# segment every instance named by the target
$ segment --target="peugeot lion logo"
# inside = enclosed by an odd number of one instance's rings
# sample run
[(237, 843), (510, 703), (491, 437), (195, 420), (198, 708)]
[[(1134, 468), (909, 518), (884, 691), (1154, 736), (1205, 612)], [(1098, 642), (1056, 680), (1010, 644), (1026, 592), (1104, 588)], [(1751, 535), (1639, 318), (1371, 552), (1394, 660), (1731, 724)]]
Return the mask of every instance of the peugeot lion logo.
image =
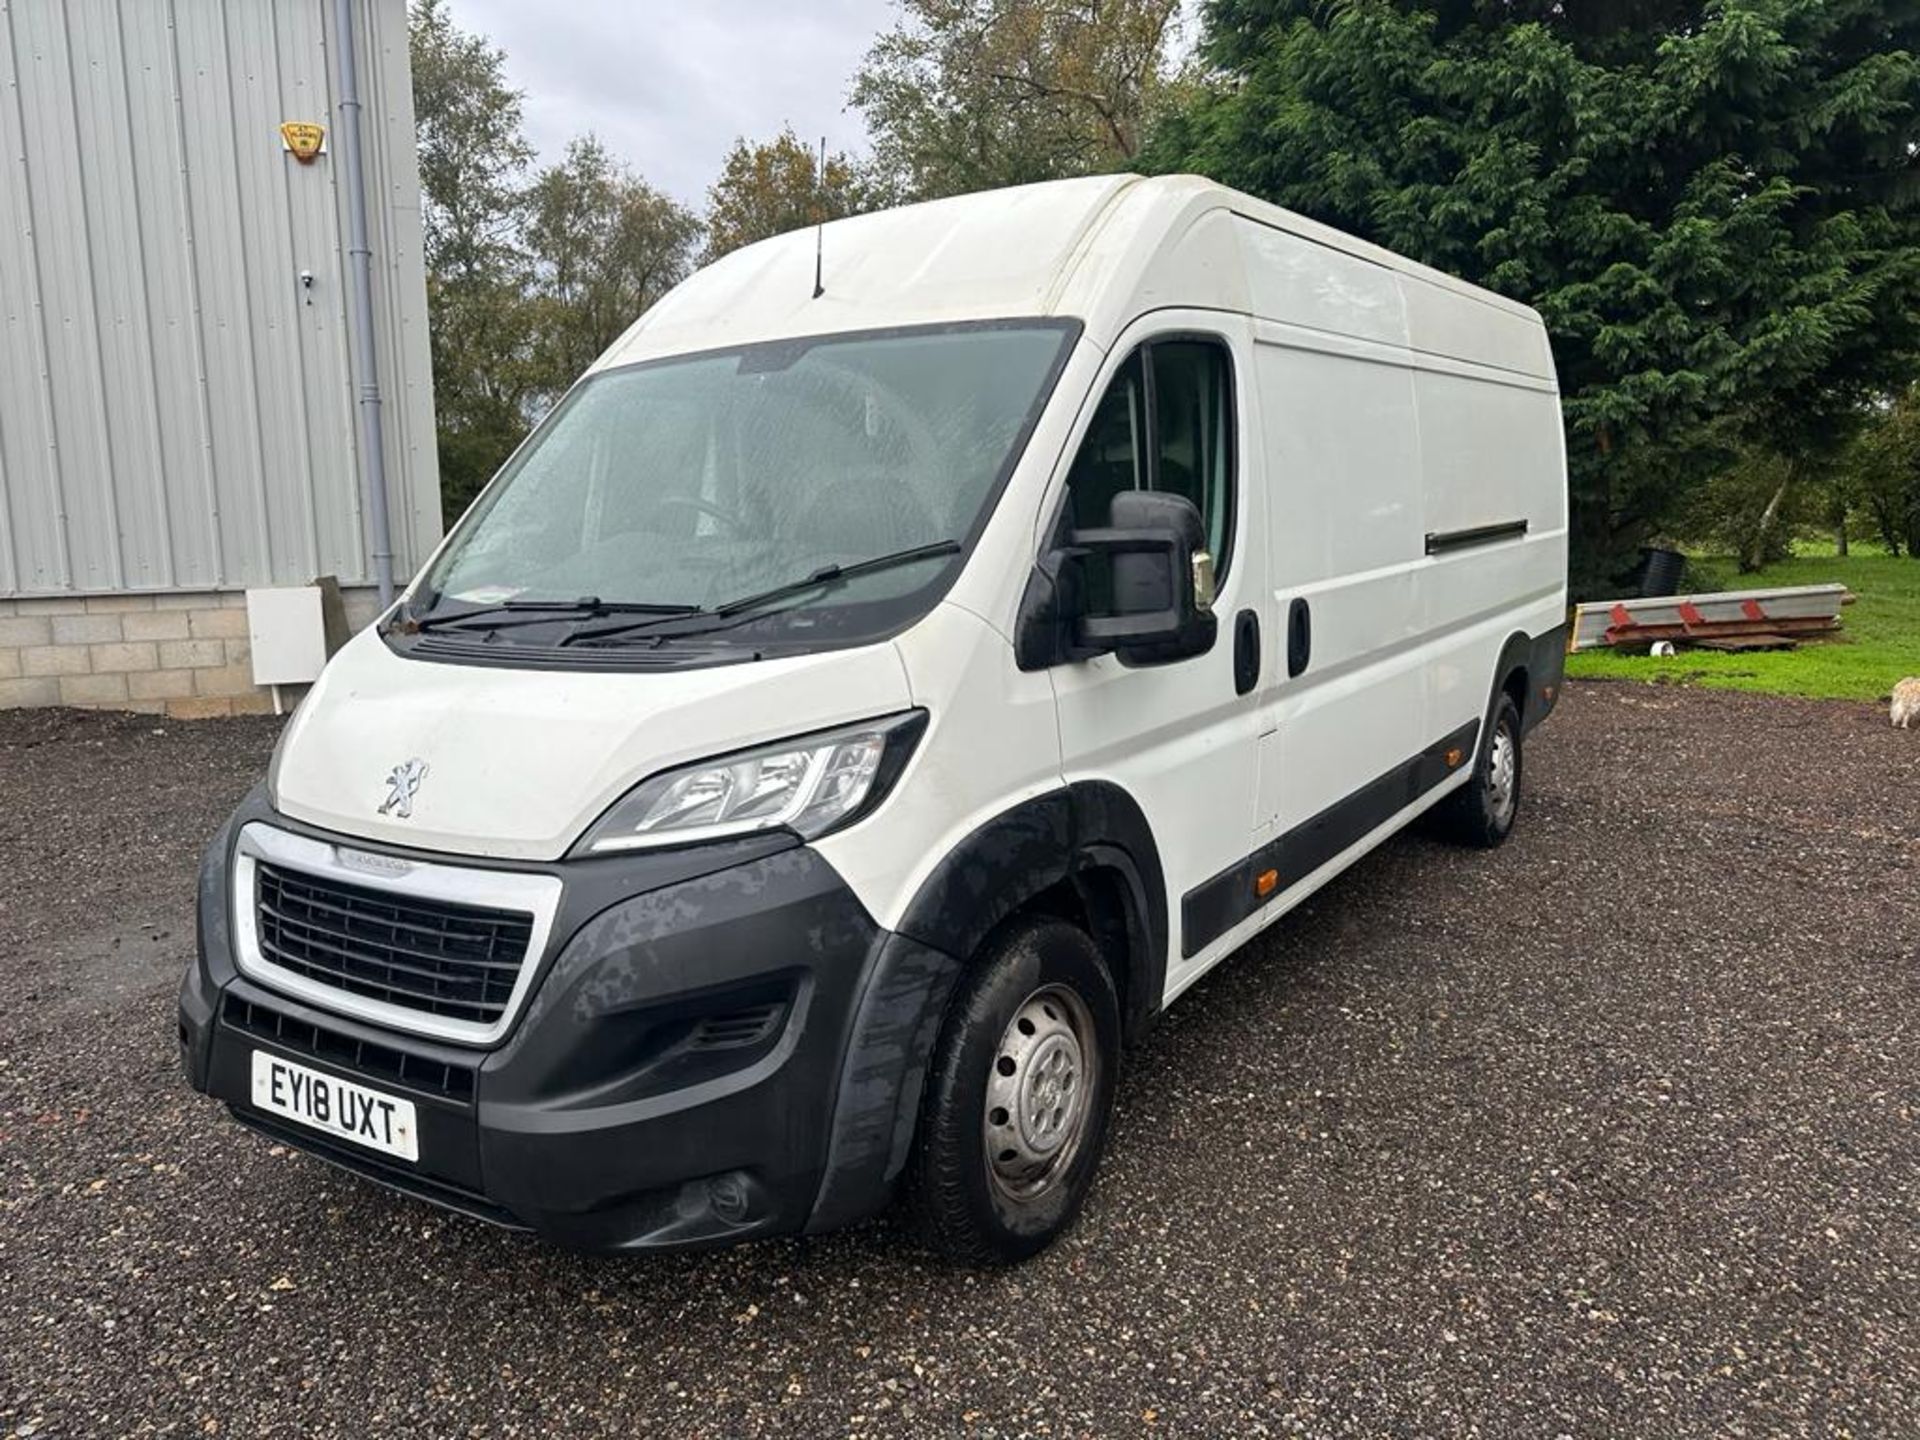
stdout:
[(429, 768), (421, 758), (414, 757), (393, 769), (386, 782), (390, 789), (387, 799), (379, 806), (378, 813), (382, 815), (391, 814), (400, 819), (410, 819), (412, 801)]

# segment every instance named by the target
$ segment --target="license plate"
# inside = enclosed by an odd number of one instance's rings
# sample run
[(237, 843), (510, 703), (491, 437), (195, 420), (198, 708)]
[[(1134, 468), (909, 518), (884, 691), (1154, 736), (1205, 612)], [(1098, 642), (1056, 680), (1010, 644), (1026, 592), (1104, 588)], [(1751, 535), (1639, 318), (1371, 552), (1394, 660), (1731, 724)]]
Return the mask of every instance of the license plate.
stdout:
[(334, 1137), (413, 1162), (419, 1160), (415, 1108), (411, 1102), (306, 1067), (258, 1049), (251, 1055), (251, 1086), (253, 1105)]

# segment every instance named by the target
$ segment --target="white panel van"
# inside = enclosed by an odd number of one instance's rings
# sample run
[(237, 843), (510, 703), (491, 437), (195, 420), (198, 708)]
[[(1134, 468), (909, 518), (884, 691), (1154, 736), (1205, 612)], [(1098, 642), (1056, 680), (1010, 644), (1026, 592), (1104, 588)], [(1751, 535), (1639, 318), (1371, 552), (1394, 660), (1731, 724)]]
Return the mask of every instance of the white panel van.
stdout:
[(845, 220), (743, 249), (692, 277), (631, 327), (529, 438), (383, 620), (339, 653), (286, 728), (268, 776), (210, 847), (200, 884), (199, 956), (182, 989), (180, 1037), (187, 1076), (250, 1126), (412, 1195), (587, 1249), (688, 1246), (845, 1225), (902, 1196), (936, 1249), (971, 1262), (1028, 1256), (1070, 1224), (1100, 1160), (1124, 1046), (1210, 968), (1416, 816), (1473, 845), (1497, 846), (1515, 824), (1526, 735), (1553, 708), (1563, 669), (1567, 508), (1556, 376), (1541, 319), (1526, 308), (1202, 179), (1111, 176), (975, 195)]

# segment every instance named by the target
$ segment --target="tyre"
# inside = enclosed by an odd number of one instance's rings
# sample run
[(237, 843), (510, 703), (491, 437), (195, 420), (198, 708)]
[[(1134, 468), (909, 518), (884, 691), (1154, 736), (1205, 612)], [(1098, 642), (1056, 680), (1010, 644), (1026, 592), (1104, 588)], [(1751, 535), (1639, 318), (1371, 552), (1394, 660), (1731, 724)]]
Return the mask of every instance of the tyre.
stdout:
[(1493, 707), (1486, 742), (1480, 748), (1471, 780), (1434, 808), (1434, 831), (1442, 838), (1458, 844), (1491, 849), (1503, 843), (1512, 830), (1520, 804), (1523, 769), (1521, 719), (1512, 696), (1502, 693)]
[(958, 1262), (981, 1265), (1015, 1263), (1042, 1250), (1072, 1223), (1089, 1189), (1103, 1150), (1116, 1089), (1121, 1021), (1114, 984), (1090, 937), (1066, 921), (1042, 920), (1018, 924), (997, 937), (960, 984), (935, 1048), (905, 1192), (911, 1218), (929, 1249)]

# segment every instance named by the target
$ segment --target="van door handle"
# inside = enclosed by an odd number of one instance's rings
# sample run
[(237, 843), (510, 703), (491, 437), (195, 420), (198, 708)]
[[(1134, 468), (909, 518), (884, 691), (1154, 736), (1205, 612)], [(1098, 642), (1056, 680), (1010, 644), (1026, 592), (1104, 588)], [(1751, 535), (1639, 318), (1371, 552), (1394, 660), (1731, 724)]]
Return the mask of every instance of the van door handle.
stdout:
[(1310, 659), (1312, 635), (1311, 616), (1308, 602), (1303, 598), (1295, 598), (1290, 605), (1288, 615), (1288, 655), (1287, 666), (1289, 678), (1297, 678), (1307, 667)]
[(1236, 695), (1246, 695), (1257, 685), (1261, 666), (1261, 652), (1258, 615), (1253, 609), (1242, 609), (1235, 618), (1233, 668)]

